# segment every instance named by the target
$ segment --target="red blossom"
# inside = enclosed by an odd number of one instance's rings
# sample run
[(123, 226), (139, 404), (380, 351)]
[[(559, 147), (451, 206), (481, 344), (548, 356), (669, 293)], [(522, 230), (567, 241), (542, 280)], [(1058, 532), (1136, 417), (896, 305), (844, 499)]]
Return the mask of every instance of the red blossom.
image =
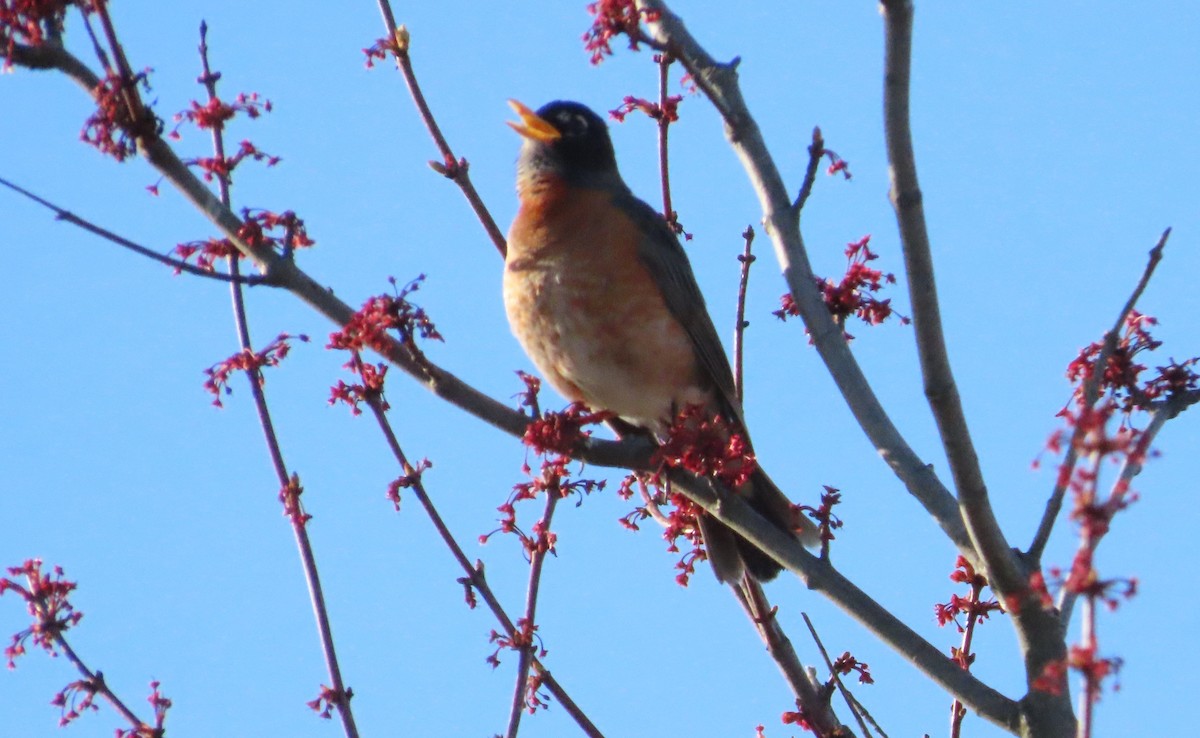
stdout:
[(623, 122), (628, 114), (635, 110), (641, 111), (653, 120), (659, 121), (664, 120), (669, 123), (678, 121), (678, 105), (683, 99), (681, 95), (668, 96), (664, 105), (641, 98), (630, 96), (625, 96), (621, 105), (614, 109), (609, 111), (609, 115), (618, 122)]
[[(250, 246), (276, 249), (286, 254), (294, 249), (311, 247), (316, 243), (307, 233), (304, 221), (291, 211), (279, 213), (266, 210), (242, 209), (243, 223), (238, 232), (238, 238)], [(227, 258), (241, 258), (241, 253), (228, 238), (211, 238), (178, 244), (170, 253), (186, 262), (196, 255), (198, 268), (214, 272), (216, 260)]]
[[(1194, 368), (1200, 360), (1199, 356), (1178, 363), (1173, 358), (1169, 365), (1157, 367), (1158, 374), (1147, 381), (1141, 381), (1141, 375), (1148, 367), (1138, 361), (1139, 354), (1155, 351), (1163, 343), (1150, 335), (1150, 329), (1157, 324), (1157, 319), (1134, 310), (1126, 318), (1122, 332), (1108, 356), (1097, 387), (1101, 395), (1110, 398), (1122, 412), (1128, 415), (1135, 409), (1147, 409), (1152, 401), (1196, 390), (1200, 379)], [(1096, 373), (1096, 365), (1104, 346), (1104, 340), (1089, 344), (1068, 366), (1066, 376), (1075, 386), (1073, 398), (1078, 405), (1084, 403), (1084, 388)]]
[(853, 673), (858, 673), (858, 682), (862, 684), (873, 684), (874, 680), (870, 673), (868, 664), (860, 661), (851, 655), (849, 651), (846, 651), (834, 661), (833, 671), (844, 676)]
[(188, 121), (204, 131), (210, 129), (219, 131), (224, 129), (226, 123), (240, 113), (245, 113), (250, 119), (255, 119), (265, 112), (271, 112), (273, 108), (272, 103), (256, 93), (240, 93), (231, 104), (213, 96), (203, 104), (193, 100), (189, 109), (182, 111), (174, 116), (177, 125), (172, 137), (177, 137), (178, 127)]
[(383, 363), (371, 364), (363, 361), (360, 353), (353, 349), (351, 359), (342, 367), (357, 374), (360, 381), (353, 384), (346, 384), (342, 379), (332, 388), (328, 403), (332, 405), (341, 402), (350, 406), (352, 414), (356, 416), (362, 413), (360, 403), (379, 402), (379, 409), (385, 412), (391, 408), (382, 394), (389, 365)]
[(415, 467), (405, 464), (405, 474), (399, 477), (389, 484), (386, 497), (394, 504), (396, 511), (400, 511), (400, 490), (410, 488), (421, 483), (421, 478), (424, 472), (433, 466), (429, 459), (422, 459)]
[[(111, 156), (119, 162), (136, 154), (138, 136), (157, 135), (161, 126), (160, 121), (141, 105), (136, 92), (138, 83), (149, 91), (148, 76), (151, 70), (147, 68), (127, 81), (115, 71), (110, 71), (92, 92), (98, 108), (85, 122), (80, 136), (83, 141), (96, 148), (103, 154)], [(139, 112), (131, 111), (131, 106), (135, 107)]]
[[(537, 633), (538, 627), (526, 618), (522, 617), (517, 620), (516, 631), (511, 637), (494, 630), (490, 632), (489, 641), (496, 644), (497, 648), (486, 660), (494, 669), (500, 665), (499, 654), (502, 650), (522, 650), (534, 648), (534, 644), (541, 638)], [(545, 648), (539, 648), (538, 657), (543, 657), (547, 654)]]
[[(583, 497), (606, 486), (604, 480), (574, 479), (569, 468), (572, 462), (569, 454), (576, 450), (577, 445), (592, 434), (585, 427), (603, 422), (611, 417), (610, 412), (593, 413), (580, 403), (574, 403), (563, 411), (535, 416), (527, 426), (522, 442), (541, 458), (539, 471), (535, 474), (527, 459), (521, 470), (529, 479), (514, 485), (506, 502), (497, 508), (501, 515), (498, 528), (479, 537), (482, 544), (498, 533), (517, 535), (527, 554), (555, 552), (556, 535), (546, 525), (544, 520), (539, 520), (527, 534), (517, 524), (517, 503), (549, 494), (564, 498), (577, 493), (581, 504)], [(521, 406), (537, 411), (540, 380), (518, 371), (527, 389), (517, 395)], [(579, 471), (584, 468), (581, 461)]]
[(395, 278), (388, 278), (394, 289), (394, 295), (381, 295), (369, 298), (341, 330), (331, 333), (327, 348), (341, 350), (359, 351), (369, 348), (382, 352), (387, 350), (389, 331), (396, 331), (398, 341), (410, 350), (417, 352), (416, 339), (444, 340), (424, 310), (408, 300), (409, 295), (417, 291), (425, 276), (420, 275), (397, 291)]
[(593, 64), (598, 64), (607, 56), (613, 55), (610, 43), (614, 37), (624, 34), (629, 40), (629, 49), (637, 51), (640, 43), (645, 41), (640, 28), (640, 23), (643, 17), (648, 21), (655, 21), (658, 15), (648, 11), (639, 11), (634, 0), (598, 0), (587, 5), (587, 10), (593, 17), (592, 25), (582, 37)]
[[(287, 356), (291, 349), (289, 341), (294, 337), (284, 332), (257, 353), (247, 348), (203, 370), (208, 377), (204, 383), (204, 389), (214, 396), (213, 405), (222, 407), (221, 394), (230, 395), (233, 389), (228, 385), (230, 376), (236, 371), (244, 371), (250, 373), (253, 381), (261, 387), (265, 382), (265, 378), (261, 371), (263, 367), (276, 367)], [(293, 338), (304, 342), (310, 339), (301, 333)]]
[(313, 517), (309, 514), (305, 513), (300, 501), (303, 490), (298, 474), (293, 473), (287, 484), (280, 488), (278, 497), (283, 506), (284, 515), (290, 519), (294, 525), (302, 527)]
[(1098, 657), (1094, 644), (1090, 646), (1073, 645), (1070, 649), (1067, 662), (1071, 669), (1079, 671), (1084, 680), (1084, 688), (1089, 700), (1093, 702), (1099, 701), (1102, 690), (1103, 682), (1108, 678), (1116, 675), (1123, 665), (1123, 660), (1115, 657), (1105, 658)]
[[(988, 585), (987, 578), (981, 573), (976, 571), (971, 563), (961, 555), (956, 558), (955, 569), (950, 576), (951, 581), (966, 584), (971, 590), (966, 598), (954, 593), (948, 602), (935, 604), (935, 614), (940, 627), (953, 621), (961, 634), (965, 629), (963, 624), (959, 622), (958, 615), (966, 615), (968, 626), (987, 619), (992, 612), (1004, 612), (1002, 607), (996, 599), (980, 600), (980, 594)], [(962, 654), (963, 660), (974, 660), (969, 654)]]
[(696, 404), (690, 404), (680, 412), (666, 432), (666, 439), (655, 452), (652, 462), (671, 468), (681, 468), (699, 476), (713, 477), (734, 490), (747, 482), (758, 466), (745, 435), (732, 429), (728, 421), (719, 414), (715, 414)]
[(1056, 660), (1048, 663), (1044, 666), (1042, 672), (1033, 682), (1031, 686), (1035, 690), (1057, 696), (1062, 695), (1066, 688), (1066, 682), (1067, 664), (1065, 660)]
[(581, 441), (590, 435), (590, 431), (582, 430), (585, 426), (598, 424), (612, 418), (614, 414), (607, 412), (593, 413), (584, 404), (576, 402), (570, 405), (564, 411), (544, 413), (541, 417), (536, 418), (527, 425), (522, 441), (540, 455), (545, 455), (549, 452), (566, 455), (572, 453)]
[[(0, 597), (7, 592), (12, 592), (26, 603), (26, 610), (33, 620), (32, 626), (13, 635), (9, 646), (5, 648), (8, 669), (15, 669), (15, 660), (26, 653), (26, 642), (42, 648), (51, 655), (57, 655), (58, 641), (65, 632), (76, 625), (84, 615), (75, 610), (68, 597), (78, 585), (65, 579), (62, 567), (55, 566), (50, 574), (43, 572), (41, 559), (29, 559), (19, 566), (7, 568), (8, 576), (0, 578)], [(9, 577), (23, 577), (23, 584)]]
[(832, 532), (843, 527), (843, 521), (837, 516), (832, 513), (832, 509), (841, 502), (841, 491), (828, 485), (823, 485), (824, 489), (819, 506), (798, 505), (794, 506), (797, 514), (806, 513), (819, 524), (821, 542), (826, 543), (836, 539)]
[(0, 43), (4, 44), (4, 64), (0, 71), (6, 72), (12, 68), (12, 54), (17, 43), (33, 46), (41, 46), (47, 39), (45, 28), (52, 27), (61, 29), (66, 10), (71, 0), (0, 0)]
[(95, 697), (102, 687), (97, 680), (86, 678), (72, 682), (55, 694), (51, 701), (51, 705), (60, 708), (59, 727), (64, 727), (80, 717), (86, 710), (98, 711), (99, 707), (94, 704)]
[(800, 729), (810, 731), (814, 729), (805, 712), (802, 708), (800, 711), (788, 712), (784, 712), (781, 717), (783, 724), (791, 724), (795, 725)]
[(335, 708), (348, 704), (353, 695), (352, 689), (341, 692), (322, 684), (317, 698), (306, 703), (309, 708), (318, 713), (319, 718), (330, 719)]
[(269, 155), (258, 149), (249, 140), (243, 140), (240, 145), (238, 152), (232, 156), (220, 157), (202, 157), (186, 160), (185, 164), (198, 167), (202, 172), (203, 178), (207, 181), (212, 181), (214, 177), (227, 181), (233, 171), (244, 159), (249, 158), (255, 161), (265, 161), (268, 167), (274, 166), (280, 162), (280, 157)]
[[(814, 278), (823, 300), (838, 324), (844, 326), (848, 317), (855, 316), (869, 325), (880, 325), (895, 313), (888, 299), (880, 300), (874, 295), (886, 284), (895, 284), (895, 276), (870, 267), (866, 264), (879, 256), (869, 249), (870, 234), (857, 241), (849, 243), (845, 251), (848, 267), (840, 282), (835, 283), (830, 279)], [(800, 315), (799, 311), (790, 293), (781, 296), (781, 308), (772, 313), (781, 320)], [(911, 321), (905, 316), (899, 315), (901, 323), (907, 324)], [(848, 333), (843, 333), (848, 341), (854, 338)]]

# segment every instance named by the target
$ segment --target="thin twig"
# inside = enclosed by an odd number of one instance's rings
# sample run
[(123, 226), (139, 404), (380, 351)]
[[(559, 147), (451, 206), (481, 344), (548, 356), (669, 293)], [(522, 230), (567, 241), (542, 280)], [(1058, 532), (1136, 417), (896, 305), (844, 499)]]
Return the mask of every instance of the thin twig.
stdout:
[(101, 696), (136, 730), (144, 729), (148, 731), (152, 730), (149, 725), (140, 719), (109, 687), (101, 672), (90, 670), (66, 640), (64, 636), (59, 633), (54, 636), (54, 641), (67, 659), (84, 678), (88, 689)]
[(751, 265), (756, 259), (751, 250), (755, 234), (753, 227), (749, 225), (742, 234), (744, 241), (743, 253), (737, 257), (741, 265), (736, 311), (736, 320), (733, 347), (734, 359), (734, 379), (737, 398), (740, 404), (744, 402), (743, 368), (744, 338), (744, 330), (749, 326), (749, 322), (745, 320), (745, 313), (749, 274)]
[[(466, 575), (465, 580), (482, 598), (498, 621), (509, 639), (515, 642), (519, 635), (519, 630), (502, 606), (487, 582), (482, 563), (472, 564), (438, 512), (424, 486), (420, 475), (409, 462), (381, 405), (378, 397), (369, 397), (367, 401), (391, 451), (406, 476), (411, 482), (411, 489), (433, 524), (438, 533)], [(532, 665), (543, 678), (543, 684), (571, 716), (588, 738), (603, 738), (601, 733), (535, 656)]]
[[(1116, 348), (1125, 323), (1148, 284), (1163, 254), (1171, 229), (1167, 227), (1149, 253), (1147, 263), (1136, 286), (1119, 313), (1113, 327), (1105, 334), (1103, 344), (1083, 387), (1083, 407), (1093, 408), (1100, 397), (1099, 388), (1104, 376), (1108, 360)], [(1047, 503), (1045, 511), (1028, 550), (1029, 557), (1035, 563), (1040, 561), (1061, 510), (1068, 484), (1078, 459), (1075, 448), (1085, 432), (1083, 426), (1077, 426), (1073, 433), (1063, 461), (1060, 465), (1055, 486)]]
[(542, 537), (548, 535), (556, 506), (561, 496), (556, 488), (545, 491), (546, 500), (545, 507), (538, 533), (533, 539), (535, 545), (530, 554), (530, 567), (524, 615), (522, 619), (531, 642), (523, 644), (518, 657), (518, 665), (515, 692), (507, 729), (505, 734), (507, 738), (516, 738), (521, 718), (527, 702), (529, 670), (536, 651), (534, 637), (537, 604), (544, 561), (548, 550), (540, 544)]
[[(355, 738), (359, 735), (351, 706), (352, 692), (345, 686), (333, 638), (332, 628), (313, 549), (307, 530), (308, 516), (303, 513), (298, 496), (289, 502), (297, 507), (295, 513), (287, 516), (292, 527), (315, 616), (319, 638), (335, 706), (341, 718), (344, 731), (348, 738)], [(245, 371), (259, 422), (280, 489), (289, 489), (289, 482), (299, 479), (288, 470), (283, 458), (281, 447), (265, 395), (260, 366), (252, 366)], [(239, 346), (245, 352), (252, 352), (253, 348), (242, 286), (235, 282), (230, 285), (231, 304)], [(221, 76), (210, 71), (207, 42), (207, 25), (202, 22), (200, 28), (200, 44), (198, 49), (202, 64), (202, 74), (198, 81), (205, 87), (210, 104), (218, 101), (217, 84)], [(211, 127), (214, 154), (218, 161), (225, 161), (224, 126), (220, 124)], [(227, 208), (231, 208), (231, 174), (223, 173), (217, 179), (221, 202)], [(227, 256), (227, 267), (231, 276), (238, 276), (240, 256)]]
[(805, 669), (777, 618), (777, 608), (772, 607), (761, 585), (751, 575), (744, 575), (740, 582), (731, 583), (730, 586), (792, 691), (798, 706), (812, 726), (816, 735), (836, 735), (852, 738), (852, 734), (841, 724), (831, 706), (829, 691), (815, 682), (809, 671)]
[[(963, 635), (958, 655), (961, 667), (965, 670), (970, 670), (971, 662), (971, 650), (974, 631), (979, 619), (975, 605), (979, 602), (984, 584), (980, 581), (973, 581), (968, 601), (967, 622), (963, 630)], [(952, 703), (950, 726), (950, 738), (960, 738), (962, 722), (966, 714), (966, 707), (956, 698)]]
[(674, 60), (670, 53), (664, 52), (658, 55), (659, 83), (659, 116), (657, 121), (658, 137), (658, 147), (661, 193), (663, 205), (663, 216), (674, 229), (677, 225), (677, 219), (673, 209), (672, 203), (669, 170), (669, 158), (668, 135), (671, 121), (667, 117), (669, 69)]
[[(833, 681), (862, 730), (865, 738), (871, 738), (871, 732), (866, 723), (865, 713), (860, 702), (856, 699), (843, 682), (819, 636), (810, 618), (807, 613), (803, 612), (801, 614), (813, 640), (822, 656), (827, 666)], [(882, 738), (888, 738), (881, 729)]]
[(69, 223), (122, 247), (171, 267), (177, 271), (223, 282), (230, 282), (251, 285), (263, 284), (265, 280), (258, 276), (237, 276), (210, 271), (184, 261), (169, 257), (142, 246), (58, 206), (1, 177), (0, 184), (18, 193), (55, 213), (56, 219)]
[(407, 30), (397, 24), (389, 0), (377, 0), (389, 40), (396, 39), (395, 54), (398, 68), (402, 75), (415, 105), (441, 156), (445, 165), (442, 173), (457, 184), (467, 199), (472, 209), (500, 254), (505, 255), (507, 248), (505, 237), (470, 180), (466, 159), (459, 160), (454, 154), (435, 119), (422, 92), (416, 77), (409, 52), (409, 36)]
[(821, 160), (825, 154), (824, 141), (819, 127), (814, 127), (812, 135), (812, 141), (808, 148), (809, 160), (799, 193), (792, 206), (798, 215), (801, 213), (812, 191)]

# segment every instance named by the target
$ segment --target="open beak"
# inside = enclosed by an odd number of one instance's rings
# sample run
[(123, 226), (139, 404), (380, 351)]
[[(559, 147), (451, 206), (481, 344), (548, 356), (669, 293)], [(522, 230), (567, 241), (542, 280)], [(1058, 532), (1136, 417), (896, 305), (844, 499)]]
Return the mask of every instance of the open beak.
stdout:
[(518, 101), (511, 99), (507, 101), (520, 118), (520, 122), (507, 122), (518, 134), (528, 139), (543, 142), (550, 142), (561, 138), (561, 133), (548, 122), (539, 116), (531, 109)]

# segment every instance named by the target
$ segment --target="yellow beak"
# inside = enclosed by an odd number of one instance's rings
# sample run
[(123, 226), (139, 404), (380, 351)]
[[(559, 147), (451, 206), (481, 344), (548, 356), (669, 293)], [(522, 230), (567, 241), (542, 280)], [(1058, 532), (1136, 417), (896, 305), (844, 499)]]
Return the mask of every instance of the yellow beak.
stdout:
[(561, 133), (547, 121), (539, 116), (531, 109), (518, 101), (511, 99), (507, 101), (520, 118), (520, 122), (507, 122), (517, 133), (528, 139), (544, 142), (550, 142), (561, 138)]

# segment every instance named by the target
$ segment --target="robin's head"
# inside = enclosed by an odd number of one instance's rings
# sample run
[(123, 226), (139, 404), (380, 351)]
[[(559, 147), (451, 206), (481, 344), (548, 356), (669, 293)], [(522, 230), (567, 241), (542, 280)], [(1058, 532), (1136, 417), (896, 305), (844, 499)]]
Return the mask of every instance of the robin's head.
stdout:
[(535, 177), (541, 174), (559, 176), (578, 184), (599, 184), (614, 177), (619, 181), (614, 151), (606, 124), (602, 118), (582, 104), (568, 101), (555, 101), (545, 105), (535, 112), (526, 106), (514, 100), (509, 100), (510, 105), (522, 120), (508, 124), (525, 139), (518, 160), (518, 172), (521, 177)]

